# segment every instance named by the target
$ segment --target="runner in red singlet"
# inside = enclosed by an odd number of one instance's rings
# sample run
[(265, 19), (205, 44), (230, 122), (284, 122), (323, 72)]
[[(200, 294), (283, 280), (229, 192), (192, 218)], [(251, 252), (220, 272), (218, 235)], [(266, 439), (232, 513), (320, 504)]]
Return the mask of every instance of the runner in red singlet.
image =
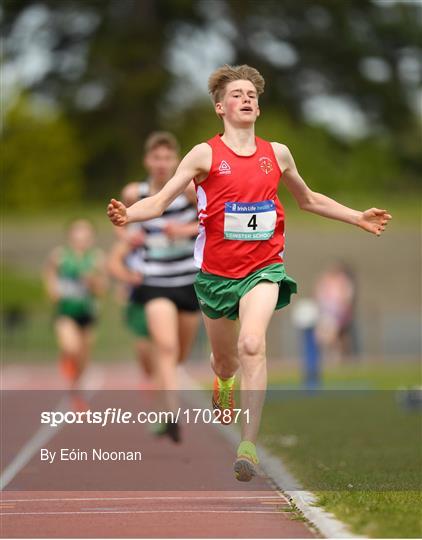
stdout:
[[(207, 142), (212, 152), (212, 161), (208, 176), (197, 187), (197, 193), (201, 225), (195, 253), (198, 265), (204, 272), (232, 278), (243, 278), (258, 268), (283, 261), (282, 254), (284, 246), (284, 211), (277, 195), (281, 172), (271, 144), (255, 136), (255, 148), (251, 147), (251, 154), (246, 156), (237, 153), (224, 142), (224, 136), (217, 135)], [(260, 218), (275, 218), (271, 231), (260, 231)], [(238, 229), (245, 221), (246, 233)], [(267, 208), (261, 204), (267, 200)], [(252, 208), (254, 203), (262, 206)], [(240, 203), (249, 203), (242, 207)]]
[(283, 263), (284, 233), (284, 212), (277, 195), (280, 178), (303, 210), (355, 225), (379, 237), (391, 217), (386, 210), (372, 208), (363, 212), (348, 208), (321, 194), (312, 191), (300, 176), (287, 146), (255, 137), (255, 123), (260, 113), (258, 97), (264, 90), (264, 80), (257, 70), (246, 65), (233, 67), (226, 65), (211, 74), (209, 88), (217, 114), (223, 121), (224, 133), (194, 147), (183, 159), (173, 177), (160, 192), (127, 208), (113, 198), (106, 209), (113, 224), (120, 226), (136, 221), (144, 221), (159, 216), (176, 197), (185, 190), (193, 177), (196, 185), (200, 226), (195, 252), (197, 262), (200, 267), (195, 286), (212, 350), (211, 362), (215, 375), (213, 402), (223, 423), (232, 421), (234, 375), (240, 367), (241, 377), (241, 410), (250, 409), (249, 422), (242, 421), (242, 439), (234, 466), (236, 479), (248, 482), (255, 474), (258, 461), (255, 447), (267, 381), (265, 347), (266, 331), (273, 312), (289, 303), (291, 294), (296, 292), (296, 283), (286, 275)]

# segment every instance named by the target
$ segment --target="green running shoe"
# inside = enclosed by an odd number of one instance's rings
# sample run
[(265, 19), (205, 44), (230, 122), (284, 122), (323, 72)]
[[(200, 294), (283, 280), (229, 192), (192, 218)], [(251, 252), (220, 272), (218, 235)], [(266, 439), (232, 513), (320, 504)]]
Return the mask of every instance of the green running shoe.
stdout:
[(214, 380), (212, 402), (214, 411), (220, 416), (218, 418), (221, 424), (230, 424), (233, 420), (234, 416), (233, 412), (234, 404), (234, 398), (233, 394), (234, 390), (235, 375), (226, 380), (222, 380), (217, 375)]
[(256, 465), (260, 462), (257, 456), (255, 444), (249, 441), (242, 441), (239, 446), (237, 452), (237, 458), (234, 464), (234, 468), (235, 476), (238, 481), (247, 482), (251, 480), (257, 474)]

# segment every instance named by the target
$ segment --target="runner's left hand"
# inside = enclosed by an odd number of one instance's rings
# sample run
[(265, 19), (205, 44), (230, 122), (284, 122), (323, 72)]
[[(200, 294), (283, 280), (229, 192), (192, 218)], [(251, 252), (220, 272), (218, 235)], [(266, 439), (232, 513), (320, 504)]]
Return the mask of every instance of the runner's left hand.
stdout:
[(363, 211), (358, 221), (357, 225), (368, 232), (375, 234), (375, 235), (380, 236), (385, 229), (387, 224), (393, 217), (385, 210), (374, 208)]

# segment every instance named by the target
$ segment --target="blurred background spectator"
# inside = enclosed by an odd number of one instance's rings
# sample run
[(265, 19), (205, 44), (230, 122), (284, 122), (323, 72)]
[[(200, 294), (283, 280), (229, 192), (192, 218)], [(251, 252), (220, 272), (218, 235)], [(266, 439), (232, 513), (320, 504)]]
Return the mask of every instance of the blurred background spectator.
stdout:
[(357, 353), (357, 340), (355, 324), (356, 282), (353, 272), (347, 265), (341, 262), (335, 262), (318, 277), (315, 287), (315, 297), (318, 308), (318, 318), (316, 326), (316, 340), (326, 360), (338, 363), (349, 359)]

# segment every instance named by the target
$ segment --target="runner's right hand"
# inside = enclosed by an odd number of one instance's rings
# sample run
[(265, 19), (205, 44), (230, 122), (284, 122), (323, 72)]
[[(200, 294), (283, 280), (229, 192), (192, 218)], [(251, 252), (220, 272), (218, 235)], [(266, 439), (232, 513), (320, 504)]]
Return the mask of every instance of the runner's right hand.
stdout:
[(142, 284), (143, 282), (143, 275), (139, 273), (135, 272), (129, 272), (127, 280), (128, 284), (135, 286), (138, 286)]
[(109, 218), (114, 225), (119, 226), (123, 226), (128, 222), (126, 207), (123, 203), (112, 198), (107, 208), (107, 213)]
[(145, 243), (146, 236), (143, 230), (138, 227), (136, 230), (130, 230), (130, 228), (127, 229), (127, 240), (131, 247), (133, 248), (137, 248), (143, 246)]

